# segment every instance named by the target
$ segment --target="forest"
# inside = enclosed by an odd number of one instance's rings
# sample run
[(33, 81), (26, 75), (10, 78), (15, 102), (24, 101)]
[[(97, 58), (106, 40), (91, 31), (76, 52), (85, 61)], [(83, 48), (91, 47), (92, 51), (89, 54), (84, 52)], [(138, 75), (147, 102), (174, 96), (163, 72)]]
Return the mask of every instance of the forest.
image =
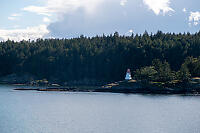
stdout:
[(2, 77), (13, 73), (21, 75), (24, 74), (29, 74), (41, 79), (46, 79), (50, 81), (57, 81), (61, 82), (85, 80), (108, 81), (115, 81), (124, 80), (124, 78), (127, 68), (131, 68), (132, 76), (136, 79), (144, 79), (154, 81), (168, 81), (176, 79), (186, 81), (192, 77), (200, 77), (200, 31), (194, 34), (188, 33), (181, 33), (177, 34), (173, 33), (163, 33), (161, 30), (154, 34), (150, 34), (146, 31), (142, 34), (133, 34), (130, 36), (123, 36), (116, 32), (114, 34), (91, 37), (86, 37), (82, 35), (80, 37), (68, 39), (38, 39), (34, 41), (24, 41), (16, 42), (9, 40), (0, 42), (0, 76)]

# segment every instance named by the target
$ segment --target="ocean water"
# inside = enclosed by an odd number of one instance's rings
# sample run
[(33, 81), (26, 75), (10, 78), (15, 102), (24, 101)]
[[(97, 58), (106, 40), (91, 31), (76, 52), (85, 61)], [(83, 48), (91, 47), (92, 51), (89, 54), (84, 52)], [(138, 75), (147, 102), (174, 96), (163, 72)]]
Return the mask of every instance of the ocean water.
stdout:
[(14, 91), (15, 86), (10, 86), (0, 85), (0, 133), (200, 133), (200, 97), (188, 96), (179, 96), (175, 95), (171, 96), (149, 95), (138, 95), (132, 94), (128, 95), (124, 94), (100, 93), (80, 93), (58, 92), (49, 92), (27, 91)]

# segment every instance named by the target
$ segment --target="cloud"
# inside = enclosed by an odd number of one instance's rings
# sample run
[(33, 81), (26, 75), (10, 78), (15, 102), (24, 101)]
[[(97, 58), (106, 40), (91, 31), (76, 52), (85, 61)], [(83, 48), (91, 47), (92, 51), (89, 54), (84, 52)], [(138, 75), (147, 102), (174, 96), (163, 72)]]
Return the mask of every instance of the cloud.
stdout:
[[(126, 21), (128, 18), (128, 16), (124, 16), (123, 12), (125, 8), (121, 8), (121, 5), (119, 4), (121, 0), (110, 0), (102, 3), (98, 5), (98, 8), (95, 8), (93, 14), (88, 13), (84, 8), (78, 8), (72, 12), (63, 14), (62, 19), (52, 22), (49, 24), (48, 28), (50, 32), (50, 36), (61, 38), (64, 37), (68, 38), (75, 37), (82, 35), (82, 34), (86, 36), (92, 36), (112, 33), (116, 31), (124, 33), (131, 27), (133, 27), (126, 23)], [(133, 1), (129, 4), (132, 4), (136, 1)], [(131, 12), (130, 15), (134, 15)], [(131, 19), (135, 17), (130, 17)], [(122, 29), (124, 30), (119, 30)]]
[(16, 13), (10, 15), (13, 17), (17, 17), (22, 16), (22, 14)]
[(17, 20), (17, 18), (15, 17), (8, 17), (8, 20)]
[(120, 3), (121, 6), (125, 6), (128, 1), (126, 0), (121, 0)]
[(12, 14), (7, 18), (10, 20), (19, 20), (19, 17), (23, 15), (22, 14), (16, 13)]
[(174, 12), (174, 10), (169, 6), (170, 4), (170, 0), (143, 0), (143, 3), (148, 6), (150, 10), (151, 10), (157, 15), (161, 14), (162, 12), (163, 14), (164, 15), (169, 12)]
[[(23, 10), (41, 15), (40, 18), (41, 18), (40, 22), (47, 24), (47, 28), (49, 32), (48, 36), (59, 38), (66, 38), (77, 37), (81, 35), (90, 36), (100, 35), (104, 34), (108, 35), (116, 31), (120, 33), (130, 35), (132, 31), (129, 29), (134, 29), (134, 33), (142, 33), (146, 30), (154, 33), (158, 30), (162, 30), (165, 32), (169, 31), (170, 32), (182, 31), (185, 30), (182, 23), (178, 26), (173, 23), (181, 23), (185, 20), (185, 16), (181, 17), (177, 16), (178, 12), (171, 17), (166, 17), (164, 20), (163, 17), (159, 17), (156, 15), (169, 15), (174, 12), (175, 7), (171, 7), (170, 0), (45, 0), (42, 1), (46, 2), (42, 5), (30, 5), (23, 8)], [(148, 13), (149, 9), (152, 13)], [(173, 3), (174, 6), (178, 3)], [(183, 9), (181, 7), (180, 11)], [(186, 25), (187, 29), (189, 27)], [(184, 15), (183, 13), (180, 15)], [(49, 19), (51, 20), (49, 23)]]
[(98, 5), (104, 1), (105, 0), (66, 0), (47, 0), (45, 5), (43, 6), (28, 6), (23, 8), (24, 11), (32, 12), (41, 15), (51, 16), (56, 13), (59, 14), (66, 14), (77, 10), (81, 8), (88, 13), (91, 14), (93, 13)]
[(48, 17), (44, 17), (43, 20), (43, 22), (48, 23), (52, 22), (51, 21)]
[[(24, 11), (35, 13), (39, 15), (43, 15), (44, 16), (42, 20), (40, 20), (44, 23), (48, 23), (48, 27), (47, 28), (50, 33), (46, 36), (51, 36), (55, 35), (52, 30), (56, 31), (57, 32), (58, 30), (59, 35), (61, 34), (64, 36), (60, 36), (58, 37), (62, 37), (67, 35), (64, 33), (68, 33), (71, 31), (70, 30), (76, 33), (82, 33), (83, 29), (85, 30), (83, 31), (90, 31), (86, 28), (90, 26), (90, 25), (94, 26), (96, 25), (91, 24), (94, 20), (96, 23), (97, 11), (102, 9), (100, 6), (107, 0), (46, 0), (44, 5), (36, 6), (38, 5), (31, 5), (27, 6), (22, 9)], [(111, 0), (113, 3), (113, 1), (119, 5), (120, 0)], [(76, 16), (81, 14), (81, 16), (76, 17)], [(104, 16), (106, 15), (104, 14), (100, 14)], [(51, 17), (52, 20), (48, 19)], [(83, 21), (88, 21), (86, 25), (86, 22)], [(103, 20), (106, 21), (108, 20)], [(68, 37), (70, 36), (69, 34)]]
[(32, 27), (28, 27), (24, 29), (14, 29), (10, 30), (4, 29), (0, 29), (0, 36), (1, 40), (4, 40), (5, 41), (9, 39), (12, 40), (17, 41), (26, 40), (30, 40), (28, 39), (34, 40), (38, 38), (43, 38), (46, 34), (50, 33), (49, 32), (46, 25), (40, 25), (38, 26)]
[(200, 18), (200, 12), (196, 11), (198, 12), (190, 12), (189, 21), (190, 26), (191, 24), (192, 22), (195, 26), (199, 24)]
[[(80, 8), (70, 13), (63, 14), (62, 19), (58, 19), (57, 21), (54, 21), (49, 24), (48, 28), (50, 32), (49, 35), (57, 38), (61, 38), (65, 37), (66, 38), (77, 37), (81, 35), (90, 36), (101, 35), (103, 34), (108, 35), (116, 31), (117, 31), (122, 34), (130, 35), (131, 34), (131, 30), (129, 29), (134, 29), (134, 33), (143, 33), (146, 29), (150, 32), (157, 32), (155, 31), (164, 29), (166, 32), (166, 26), (169, 22), (165, 19), (161, 19), (155, 15), (152, 16), (152, 14), (146, 13), (145, 7), (143, 1), (144, 0), (128, 0), (128, 5), (123, 8), (122, 9), (120, 4), (121, 0), (107, 0), (109, 1), (105, 1), (96, 7), (99, 7), (93, 11), (95, 11), (95, 15), (89, 15), (85, 12), (83, 8)], [(174, 23), (172, 26), (170, 25), (167, 30), (174, 31)], [(180, 20), (178, 17), (178, 19), (173, 16), (171, 18), (174, 22)], [(159, 13), (165, 11), (166, 14), (166, 10), (159, 8)], [(123, 14), (126, 13), (126, 15)], [(160, 5), (159, 3), (158, 6)], [(162, 24), (161, 26), (159, 25)]]
[(29, 6), (22, 9), (25, 11), (36, 13), (40, 15), (52, 16), (51, 15), (52, 11), (50, 10), (46, 7), (33, 6)]

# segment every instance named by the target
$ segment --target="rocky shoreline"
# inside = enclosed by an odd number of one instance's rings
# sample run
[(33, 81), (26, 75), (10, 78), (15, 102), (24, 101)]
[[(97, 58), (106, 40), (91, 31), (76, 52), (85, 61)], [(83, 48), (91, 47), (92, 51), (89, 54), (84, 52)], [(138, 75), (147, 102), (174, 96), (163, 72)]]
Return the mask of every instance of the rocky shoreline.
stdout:
[(200, 86), (198, 83), (197, 85), (181, 87), (177, 85), (173, 87), (163, 87), (152, 85), (145, 85), (135, 80), (132, 80), (128, 81), (121, 81), (105, 85), (106, 86), (85, 86), (67, 87), (54, 87), (38, 88), (34, 89), (30, 88), (17, 88), (13, 90), (19, 90), (24, 91), (28, 90), (41, 91), (56, 91), (75, 92), (99, 92), (118, 93), (127, 93), (151, 94), (169, 94), (167, 95), (174, 94), (189, 94), (196, 95), (200, 94)]
[[(24, 91), (28, 90), (41, 91), (56, 91), (77, 92), (98, 92), (119, 93), (130, 93), (151, 94), (200, 94), (200, 78), (195, 79), (195, 78), (192, 79), (188, 82), (183, 82), (178, 80), (174, 80), (170, 82), (158, 82), (134, 80), (127, 80), (115, 82), (109, 81), (112, 83), (108, 84), (106, 83), (108, 82), (85, 79), (84, 79), (80, 81), (74, 81), (61, 83), (57, 80), (53, 80), (49, 81), (45, 79), (39, 79), (31, 75), (25, 74), (20, 75), (14, 74), (13, 74), (0, 78), (0, 83), (3, 84), (10, 84), (14, 85), (21, 86), (22, 88), (17, 88), (14, 90), (19, 90)], [(29, 86), (28, 88), (24, 88), (23, 87), (24, 86)]]

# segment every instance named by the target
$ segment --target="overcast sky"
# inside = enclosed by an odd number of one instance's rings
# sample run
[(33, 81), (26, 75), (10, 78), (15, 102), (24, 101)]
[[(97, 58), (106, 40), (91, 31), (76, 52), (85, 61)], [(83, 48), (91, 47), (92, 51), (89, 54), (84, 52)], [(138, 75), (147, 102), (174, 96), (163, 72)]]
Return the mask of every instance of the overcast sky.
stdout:
[(164, 32), (173, 32), (178, 33), (189, 32), (194, 33), (200, 30), (200, 0), (1, 0), (0, 3), (1, 6), (0, 11), (1, 22), (0, 20), (0, 40), (6, 40), (8, 39), (17, 41), (40, 38), (66, 38), (77, 37), (81, 35), (91, 36), (114, 33), (116, 30), (122, 35), (129, 35), (133, 33), (142, 33), (146, 30), (150, 33), (154, 33), (158, 30), (162, 30)]

